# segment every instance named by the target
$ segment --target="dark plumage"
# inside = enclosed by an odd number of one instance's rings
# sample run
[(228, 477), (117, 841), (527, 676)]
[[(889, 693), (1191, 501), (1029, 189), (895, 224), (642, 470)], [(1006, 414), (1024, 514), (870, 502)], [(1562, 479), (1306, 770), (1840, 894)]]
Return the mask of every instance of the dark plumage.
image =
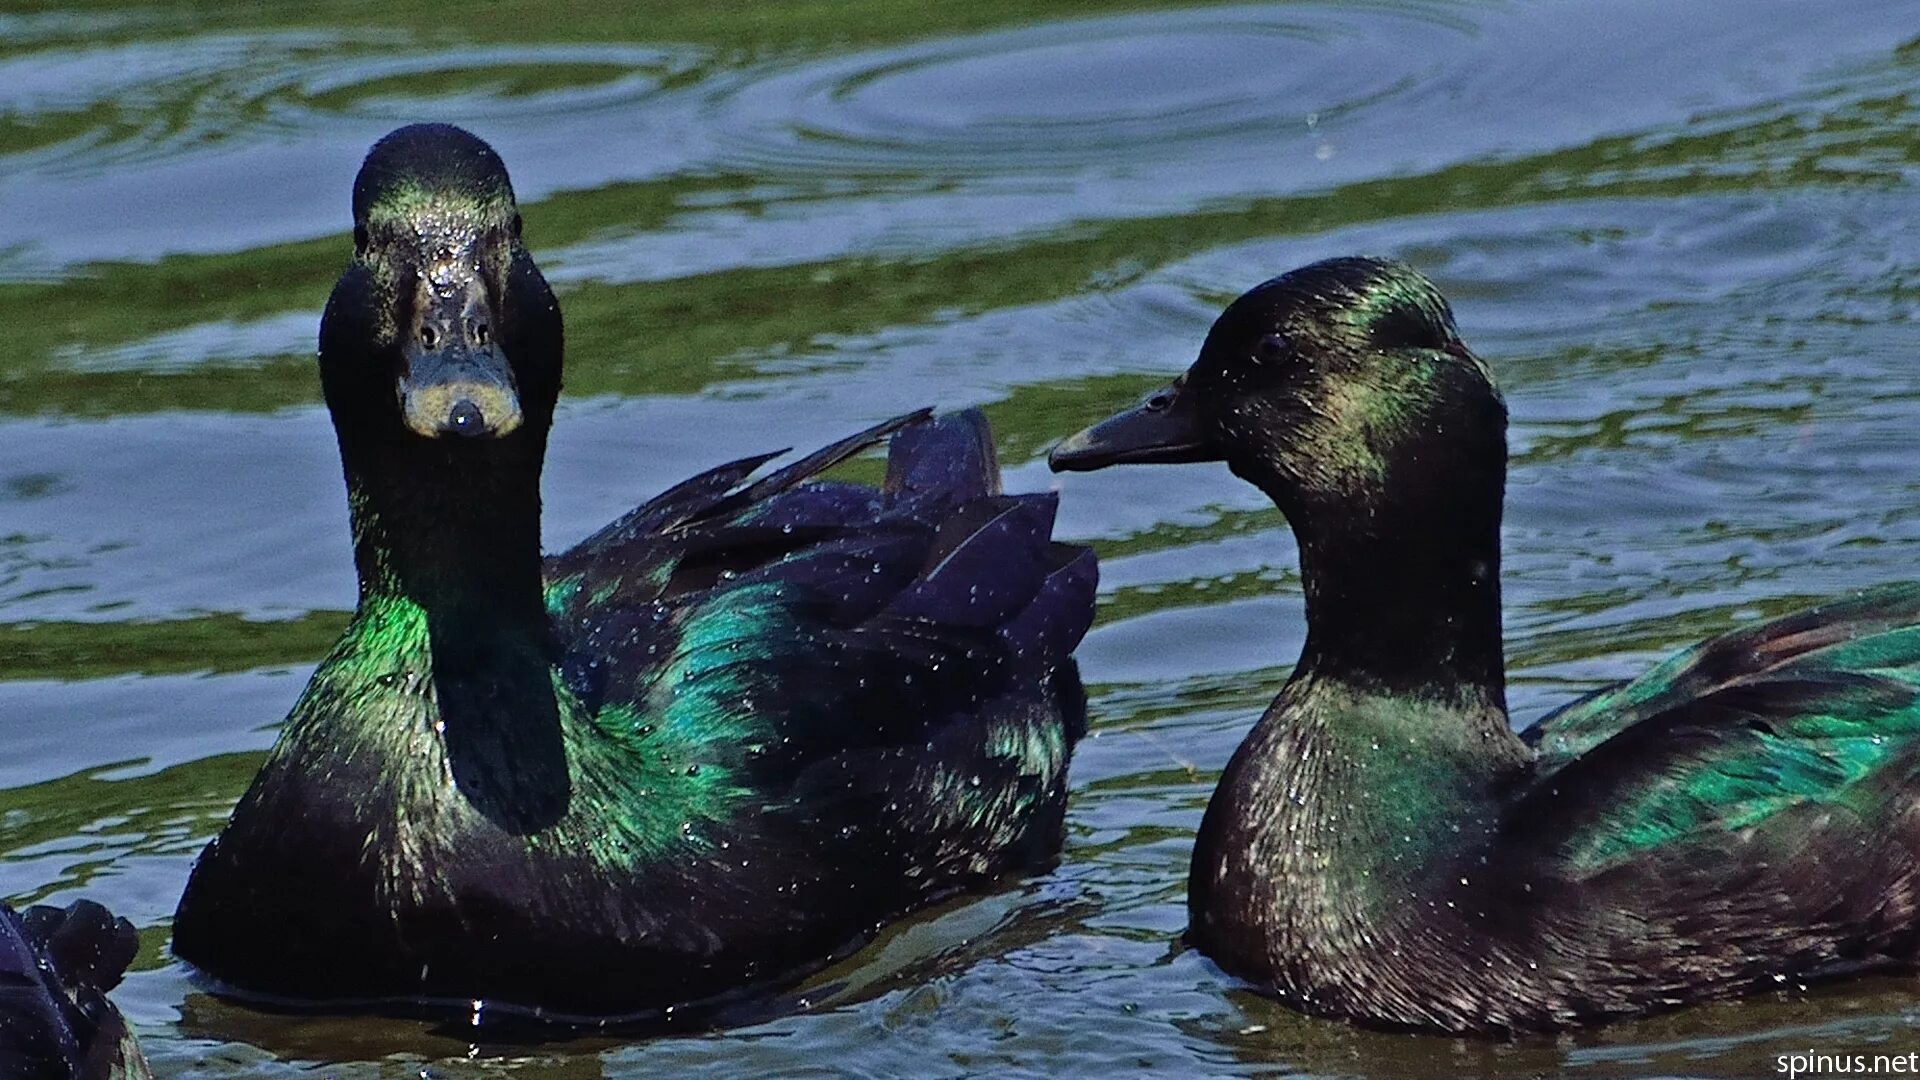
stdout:
[[(361, 596), (351, 624), (301, 696), (266, 764), (196, 865), (176, 917), (174, 951), (232, 988), (305, 999), (479, 999), (566, 1015), (630, 1014), (697, 1000), (816, 968), (892, 916), (1055, 855), (1061, 838), (1067, 758), (1084, 725), (1084, 698), (1070, 653), (1090, 623), (1096, 570), (1090, 550), (1050, 542), (1054, 497), (1002, 495), (990, 431), (979, 412), (898, 417), (753, 480), (772, 454), (745, 458), (686, 480), (565, 552), (540, 558), (538, 477), (561, 374), (559, 308), (523, 244), (506, 173), (487, 145), (457, 128), (425, 125), (397, 130), (374, 147), (355, 187), (356, 257), (336, 287), (322, 324), (320, 368), (347, 478)], [(819, 479), (818, 473), (892, 436), (882, 488)]]
[(20, 913), (0, 903), (0, 1077), (12, 1080), (132, 1080), (150, 1075), (124, 1019), (106, 996), (121, 980), (139, 945), (134, 926), (91, 901), (79, 900), (62, 909), (40, 904)]
[(1498, 570), (1506, 416), (1488, 370), (1458, 338), (1448, 306), (1428, 281), (1401, 263), (1341, 258), (1306, 267), (1254, 288), (1220, 316), (1190, 371), (1143, 406), (1078, 434), (1053, 453), (1055, 469), (1092, 469), (1123, 461), (1222, 460), (1279, 504), (1300, 543), (1308, 632), (1296, 672), (1228, 764), (1198, 834), (1190, 881), (1190, 939), (1222, 965), (1305, 1011), (1388, 1027), (1484, 1033), (1557, 1028), (1863, 970), (1912, 967), (1920, 947), (1920, 587), (1885, 588), (1723, 635), (1513, 735), (1505, 709)]

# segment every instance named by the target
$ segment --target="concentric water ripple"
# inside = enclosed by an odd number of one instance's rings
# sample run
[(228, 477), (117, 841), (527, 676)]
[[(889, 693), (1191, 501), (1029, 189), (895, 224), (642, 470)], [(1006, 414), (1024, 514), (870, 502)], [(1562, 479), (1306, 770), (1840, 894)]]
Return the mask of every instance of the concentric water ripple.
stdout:
[(679, 159), (611, 153), (598, 140), (584, 146), (574, 124), (605, 116), (642, 116), (663, 82), (701, 63), (702, 50), (620, 45), (423, 46), (384, 35), (315, 32), (229, 35), (42, 50), (0, 59), (0, 202), (8, 206), (18, 227), (0, 248), (0, 277), (36, 277), (78, 261), (153, 257), (165, 252), (226, 250), (338, 231), (340, 195), (367, 143), (401, 122), (453, 118), (480, 128), (516, 160), (515, 178), (524, 195), (537, 199), (565, 178), (590, 185), (678, 166)]
[[(633, 106), (657, 90), (662, 77), (680, 68), (682, 59), (662, 49), (621, 46), (558, 46), (423, 48), (382, 38), (310, 32), (251, 36), (234, 35), (31, 52), (0, 61), (0, 111), (23, 129), (28, 148), (0, 157), (5, 169), (56, 169), (83, 174), (176, 157), (196, 147), (234, 139), (317, 135), (331, 125), (402, 124), (429, 113), (457, 113), (472, 123), (502, 123), (560, 116), (617, 105)], [(78, 114), (95, 121), (70, 133), (62, 118)]]
[(1317, 126), (1416, 92), (1445, 67), (1437, 58), (1414, 68), (1379, 61), (1436, 35), (1461, 38), (1471, 23), (1398, 12), (1368, 19), (1338, 8), (1301, 7), (1186, 11), (1058, 24), (937, 42), (808, 64), (752, 78), (712, 102), (713, 114), (728, 131), (725, 153), (735, 163), (782, 172), (974, 176), (1036, 174), (1091, 167), (1118, 174), (1175, 160), (1259, 162), (1288, 142), (1311, 145)]

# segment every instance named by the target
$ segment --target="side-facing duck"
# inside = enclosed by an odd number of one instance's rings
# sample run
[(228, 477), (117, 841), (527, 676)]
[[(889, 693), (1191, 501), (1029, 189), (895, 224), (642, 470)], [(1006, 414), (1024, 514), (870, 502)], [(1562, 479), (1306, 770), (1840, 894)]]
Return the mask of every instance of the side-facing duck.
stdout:
[(1070, 438), (1051, 455), (1055, 470), (1090, 470), (1127, 462), (1222, 461), (1280, 506), (1300, 546), (1308, 633), (1295, 672), (1229, 762), (1200, 826), (1189, 880), (1190, 941), (1226, 968), (1301, 1010), (1386, 1027), (1493, 1033), (1557, 1028), (1868, 969), (1912, 967), (1920, 944), (1920, 588), (1881, 589), (1731, 632), (1677, 655), (1634, 682), (1589, 697), (1515, 735), (1506, 714), (1498, 569), (1507, 414), (1487, 367), (1462, 344), (1446, 301), (1423, 276), (1399, 262), (1345, 258), (1314, 264), (1265, 283), (1236, 300), (1214, 324), (1192, 368), (1144, 404)]
[[(541, 559), (539, 475), (562, 374), (561, 310), (525, 246), (508, 175), (492, 148), (460, 128), (421, 124), (396, 130), (372, 147), (353, 189), (355, 252), (321, 320), (319, 369), (344, 465), (359, 585), (357, 611), (302, 693), (261, 771), (194, 868), (174, 922), (174, 951), (232, 989), (298, 999), (478, 1000), (566, 1015), (629, 1014), (701, 1000), (819, 967), (893, 916), (1056, 855), (1062, 837), (1067, 759), (1084, 726), (1084, 697), (1070, 653), (1091, 621), (1096, 567), (1090, 550), (1051, 542), (1053, 495), (1002, 495), (991, 435), (978, 412), (896, 418), (753, 480), (770, 455), (747, 457), (686, 480), (561, 554)], [(817, 479), (817, 473), (891, 436), (883, 487)]]
[(124, 1019), (106, 995), (119, 983), (138, 949), (138, 933), (126, 918), (117, 918), (96, 902), (79, 900), (62, 909), (41, 904), (20, 912), (0, 903), (0, 1076), (10, 1080), (142, 1080), (151, 1074)]

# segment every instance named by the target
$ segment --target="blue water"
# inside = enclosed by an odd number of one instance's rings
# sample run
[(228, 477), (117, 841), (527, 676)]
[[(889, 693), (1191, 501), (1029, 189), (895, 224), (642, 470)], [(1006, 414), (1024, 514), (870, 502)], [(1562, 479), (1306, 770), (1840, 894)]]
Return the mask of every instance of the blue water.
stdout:
[(17, 902), (97, 897), (143, 928), (139, 968), (117, 994), (162, 1076), (593, 1076), (704, 1069), (723, 1075), (1168, 1075), (1734, 1077), (1773, 1076), (1777, 1054), (1920, 1049), (1920, 985), (1884, 979), (1717, 1006), (1561, 1038), (1496, 1045), (1368, 1034), (1294, 1017), (1177, 947), (1190, 839), (1221, 764), (1281, 682), (1303, 634), (1296, 555), (1280, 516), (1216, 465), (1116, 471), (1064, 480), (1060, 531), (1102, 550), (1102, 617), (1081, 652), (1095, 726), (1074, 762), (1068, 844), (1058, 868), (911, 921), (784, 998), (780, 1019), (648, 1039), (506, 1044), (415, 1020), (271, 1015), (209, 998), (167, 954), (168, 921), (193, 855), (223, 820), (354, 596), (337, 459), (310, 360), (320, 304), (347, 255), (347, 188), (368, 143), (400, 122), (451, 119), (490, 139), (512, 168), (531, 242), (569, 316), (569, 380), (547, 468), (546, 541), (558, 548), (691, 471), (755, 450), (814, 445), (919, 404), (987, 406), (1013, 490), (1050, 487), (1045, 447), (1184, 367), (1219, 307), (1262, 278), (1333, 253), (1396, 254), (1433, 275), (1507, 392), (1514, 452), (1505, 535), (1507, 619), (1517, 721), (1739, 621), (1845, 588), (1912, 577), (1920, 540), (1920, 231), (1920, 23), (1911, 4), (1770, 0), (1287, 3), (1255, 6), (1104, 5), (1073, 18), (1021, 2), (938, 10), (879, 0), (817, 10), (664, 4), (629, 16), (582, 3), (441, 14), (422, 5), (148, 8), (107, 0), (0, 14), (0, 563), (0, 894)]

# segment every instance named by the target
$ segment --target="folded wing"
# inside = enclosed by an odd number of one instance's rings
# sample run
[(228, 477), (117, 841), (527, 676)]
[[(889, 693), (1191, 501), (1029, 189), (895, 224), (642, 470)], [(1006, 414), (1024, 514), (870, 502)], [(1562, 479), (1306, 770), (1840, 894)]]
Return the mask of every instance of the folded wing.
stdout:
[[(919, 846), (918, 859), (966, 858), (991, 851), (1028, 825), (1035, 802), (1059, 796), (1066, 755), (1084, 727), (1084, 701), (1069, 654), (1091, 623), (1097, 569), (1090, 549), (1053, 542), (1054, 495), (1004, 495), (985, 417), (970, 410), (930, 420), (923, 412), (891, 420), (752, 481), (766, 457), (745, 458), (682, 483), (549, 563), (549, 599), (564, 652), (563, 677), (608, 734), (644, 757), (712, 770), (769, 807), (843, 830), (885, 831), (892, 847)], [(820, 478), (819, 473), (892, 435), (885, 483), (879, 488)]]

